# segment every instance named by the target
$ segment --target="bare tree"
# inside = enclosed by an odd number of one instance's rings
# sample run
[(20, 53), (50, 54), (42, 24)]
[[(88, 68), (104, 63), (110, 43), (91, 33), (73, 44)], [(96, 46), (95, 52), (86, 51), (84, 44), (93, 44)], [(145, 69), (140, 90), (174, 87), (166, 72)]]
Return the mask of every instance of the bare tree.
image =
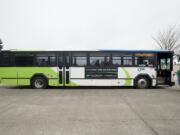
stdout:
[(180, 50), (179, 52), (180, 46), (180, 30), (176, 27), (178, 26), (169, 26), (166, 30), (162, 31), (160, 31), (157, 36), (158, 37), (153, 37), (154, 40), (160, 49), (164, 50), (168, 50), (173, 51), (176, 53), (174, 54), (179, 54)]
[(3, 43), (1, 39), (0, 40), (0, 52), (3, 48), (3, 44), (2, 46)]

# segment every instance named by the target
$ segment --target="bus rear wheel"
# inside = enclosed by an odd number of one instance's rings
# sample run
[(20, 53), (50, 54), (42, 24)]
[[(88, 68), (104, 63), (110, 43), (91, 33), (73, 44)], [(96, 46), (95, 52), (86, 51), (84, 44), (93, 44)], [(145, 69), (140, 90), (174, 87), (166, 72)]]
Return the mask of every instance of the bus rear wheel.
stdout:
[(150, 87), (150, 82), (148, 78), (146, 77), (140, 77), (136, 79), (135, 82), (135, 87), (139, 89), (145, 89)]
[(32, 87), (32, 88), (37, 89), (45, 89), (47, 86), (47, 82), (45, 78), (40, 76), (36, 76), (38, 77), (34, 77), (32, 80), (32, 85), (31, 83)]

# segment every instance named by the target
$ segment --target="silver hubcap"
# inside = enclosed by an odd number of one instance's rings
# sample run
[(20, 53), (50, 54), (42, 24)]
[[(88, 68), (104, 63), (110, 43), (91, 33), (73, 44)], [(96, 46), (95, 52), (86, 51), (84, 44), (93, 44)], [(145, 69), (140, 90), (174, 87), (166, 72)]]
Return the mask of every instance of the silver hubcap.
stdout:
[(142, 78), (143, 79), (139, 79), (138, 82), (138, 87), (141, 88), (146, 88), (147, 84), (147, 81), (146, 80)]
[(43, 80), (41, 79), (36, 79), (35, 82), (35, 87), (38, 88), (43, 88), (44, 84)]

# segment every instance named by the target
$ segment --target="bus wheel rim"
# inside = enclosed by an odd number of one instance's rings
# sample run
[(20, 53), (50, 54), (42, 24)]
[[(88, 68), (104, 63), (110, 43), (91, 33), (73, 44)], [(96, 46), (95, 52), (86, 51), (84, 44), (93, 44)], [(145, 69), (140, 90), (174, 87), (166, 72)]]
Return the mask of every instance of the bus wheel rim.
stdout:
[(35, 87), (38, 88), (42, 88), (44, 84), (43, 85), (43, 80), (39, 79), (36, 79), (35, 82)]
[(141, 88), (146, 88), (147, 85), (147, 81), (144, 79), (140, 79), (138, 82), (138, 86)]

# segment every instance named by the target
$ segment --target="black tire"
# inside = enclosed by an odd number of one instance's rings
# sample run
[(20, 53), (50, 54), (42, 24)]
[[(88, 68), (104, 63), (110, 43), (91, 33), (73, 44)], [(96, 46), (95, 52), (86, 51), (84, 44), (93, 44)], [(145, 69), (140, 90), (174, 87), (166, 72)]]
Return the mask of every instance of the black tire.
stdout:
[(149, 88), (151, 83), (150, 84), (150, 80), (146, 77), (142, 76), (143, 77), (137, 77), (139, 78), (135, 79), (135, 88), (141, 89), (145, 89)]
[(37, 89), (45, 89), (47, 86), (47, 82), (46, 78), (39, 76), (37, 76), (33, 78), (31, 84), (32, 88)]

